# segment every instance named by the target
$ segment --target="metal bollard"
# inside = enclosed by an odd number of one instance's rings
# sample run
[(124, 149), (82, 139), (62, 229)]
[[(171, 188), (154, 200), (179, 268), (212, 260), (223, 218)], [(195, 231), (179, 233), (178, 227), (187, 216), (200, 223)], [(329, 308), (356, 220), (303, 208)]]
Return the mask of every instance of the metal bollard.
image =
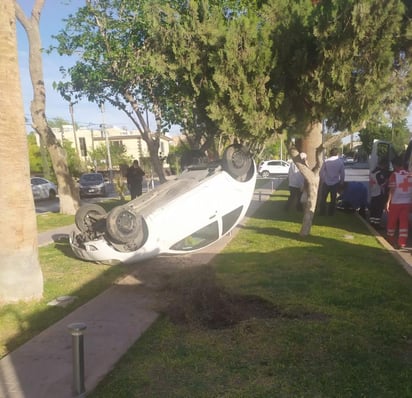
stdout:
[(84, 339), (83, 332), (87, 327), (85, 323), (78, 322), (80, 323), (73, 323), (68, 325), (68, 327), (72, 336), (73, 363), (73, 389), (76, 396), (80, 397), (84, 397), (85, 390), (84, 375)]

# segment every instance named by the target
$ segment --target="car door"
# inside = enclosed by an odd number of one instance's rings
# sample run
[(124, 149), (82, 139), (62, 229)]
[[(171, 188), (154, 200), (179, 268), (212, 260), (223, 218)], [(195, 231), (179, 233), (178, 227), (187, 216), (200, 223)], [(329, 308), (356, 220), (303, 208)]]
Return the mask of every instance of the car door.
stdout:
[(32, 177), (31, 182), (33, 197), (35, 200), (42, 199), (44, 198), (44, 194), (42, 188), (42, 179), (38, 178), (33, 178)]
[(369, 157), (369, 172), (372, 172), (377, 166), (380, 160), (386, 161), (389, 167), (389, 170), (392, 171), (393, 167), (392, 162), (395, 157), (395, 152), (393, 146), (390, 142), (381, 140), (377, 140), (375, 139), (373, 143), (371, 154)]

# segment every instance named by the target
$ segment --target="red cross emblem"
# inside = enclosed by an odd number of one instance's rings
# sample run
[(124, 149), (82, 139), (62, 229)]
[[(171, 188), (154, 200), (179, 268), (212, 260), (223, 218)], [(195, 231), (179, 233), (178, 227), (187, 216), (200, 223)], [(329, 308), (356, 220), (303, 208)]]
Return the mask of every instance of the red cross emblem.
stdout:
[(409, 182), (409, 180), (408, 176), (405, 176), (402, 182), (398, 185), (402, 190), (403, 192), (407, 192), (410, 186), (411, 188), (412, 186), (412, 182)]

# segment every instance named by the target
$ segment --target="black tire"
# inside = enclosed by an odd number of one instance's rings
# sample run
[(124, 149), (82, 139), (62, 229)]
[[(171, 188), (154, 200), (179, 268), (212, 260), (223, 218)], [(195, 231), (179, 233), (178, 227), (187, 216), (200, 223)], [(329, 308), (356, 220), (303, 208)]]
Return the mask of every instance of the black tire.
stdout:
[(120, 206), (110, 211), (106, 220), (106, 229), (110, 239), (115, 243), (126, 244), (133, 243), (133, 246), (136, 250), (144, 244), (147, 236), (147, 226), (142, 216), (136, 214), (124, 207)]
[(102, 207), (96, 204), (86, 204), (81, 206), (76, 213), (75, 218), (75, 223), (77, 227), (81, 232), (85, 232), (90, 230), (96, 223), (106, 218), (107, 214), (106, 210)]
[(268, 178), (270, 175), (271, 174), (267, 171), (263, 171), (261, 174), (263, 178)]
[(57, 194), (55, 190), (51, 189), (49, 192), (49, 199), (53, 200), (55, 199)]
[(225, 151), (223, 155), (222, 162), (223, 169), (229, 173), (233, 178), (238, 178), (246, 175), (252, 166), (252, 159), (250, 153), (247, 148), (241, 145), (230, 145)]

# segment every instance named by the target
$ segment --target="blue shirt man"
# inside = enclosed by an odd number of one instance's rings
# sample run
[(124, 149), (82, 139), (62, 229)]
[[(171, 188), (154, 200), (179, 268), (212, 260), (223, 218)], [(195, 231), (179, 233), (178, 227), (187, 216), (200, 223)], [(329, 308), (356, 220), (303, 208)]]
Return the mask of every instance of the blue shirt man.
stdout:
[(320, 206), (319, 215), (325, 215), (326, 209), (326, 203), (329, 193), (331, 198), (328, 208), (328, 215), (333, 215), (335, 210), (337, 193), (339, 186), (343, 186), (345, 175), (344, 163), (339, 157), (337, 148), (332, 148), (330, 152), (330, 157), (326, 159), (321, 168), (320, 173), (321, 186), (320, 195)]

